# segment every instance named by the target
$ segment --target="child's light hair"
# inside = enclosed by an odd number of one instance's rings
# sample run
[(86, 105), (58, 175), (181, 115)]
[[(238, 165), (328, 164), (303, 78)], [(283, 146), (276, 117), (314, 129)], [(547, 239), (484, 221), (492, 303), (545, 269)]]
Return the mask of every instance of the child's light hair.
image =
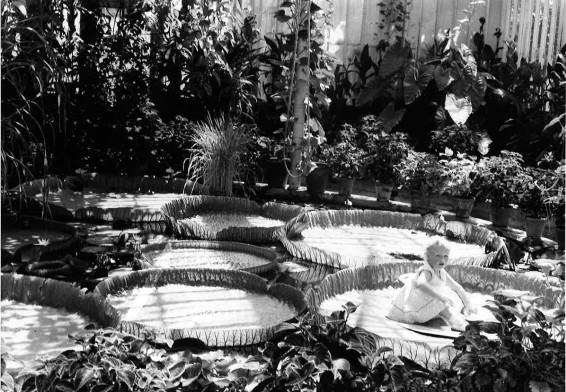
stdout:
[(450, 248), (449, 244), (444, 237), (433, 237), (432, 241), (427, 246), (425, 252), (425, 259), (428, 261), (432, 255), (436, 252), (440, 250), (445, 250), (450, 253)]

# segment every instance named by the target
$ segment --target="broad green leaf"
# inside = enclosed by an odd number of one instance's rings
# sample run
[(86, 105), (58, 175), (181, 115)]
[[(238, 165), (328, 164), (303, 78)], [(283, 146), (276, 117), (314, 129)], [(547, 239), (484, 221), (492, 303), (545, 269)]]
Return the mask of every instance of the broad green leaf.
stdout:
[(132, 389), (135, 381), (135, 374), (133, 371), (125, 369), (116, 369), (116, 375), (118, 379), (126, 384), (130, 390)]
[(465, 124), (469, 117), (472, 113), (472, 105), (468, 97), (458, 98), (452, 93), (447, 93), (445, 103), (445, 108), (453, 120), (457, 124)]
[(384, 129), (387, 133), (391, 132), (393, 128), (397, 125), (402, 118), (406, 110), (405, 108), (399, 109), (400, 110), (395, 110), (394, 102), (390, 102), (386, 107), (380, 114), (380, 118), (382, 119), (384, 125)]
[(83, 386), (92, 381), (95, 379), (95, 375), (96, 373), (94, 369), (90, 368), (79, 368), (75, 374), (75, 380), (76, 390), (80, 390)]
[(387, 49), (383, 57), (379, 71), (379, 79), (387, 79), (393, 76), (398, 72), (402, 70), (403, 67), (412, 55), (411, 49), (409, 43), (403, 39), (397, 39), (397, 41)]
[(185, 370), (186, 366), (186, 362), (184, 361), (180, 361), (168, 368), (172, 381), (182, 376)]
[(315, 364), (318, 365), (322, 363), (327, 365), (329, 367), (333, 366), (332, 365), (332, 358), (329, 350), (321, 343), (317, 343), (314, 348)]
[(347, 360), (343, 358), (337, 358), (339, 359), (332, 360), (332, 369), (335, 370), (350, 370), (351, 366), (348, 360)]
[(430, 81), (434, 76), (435, 67), (432, 65), (428, 65), (418, 68), (417, 63), (413, 60), (411, 60), (403, 70), (403, 96), (405, 105), (409, 105), (420, 96), (427, 86)]

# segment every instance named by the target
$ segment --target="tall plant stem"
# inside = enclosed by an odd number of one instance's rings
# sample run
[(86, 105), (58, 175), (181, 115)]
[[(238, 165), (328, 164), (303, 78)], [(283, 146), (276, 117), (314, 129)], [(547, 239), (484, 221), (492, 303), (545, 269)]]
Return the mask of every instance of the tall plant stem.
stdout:
[[(293, 102), (293, 122), (292, 149), (290, 156), (291, 160), (291, 174), (288, 189), (295, 190), (299, 188), (301, 180), (302, 143), (304, 138), (305, 118), (305, 99), (307, 98), (309, 86), (309, 69), (308, 60), (310, 55), (308, 49), (308, 41), (298, 35), (299, 39), (297, 52), (298, 62), (295, 80), (295, 84)], [(306, 17), (303, 23), (303, 7), (300, 3), (299, 8), (297, 15), (298, 20), (297, 27), (298, 30), (309, 28), (308, 23), (310, 19), (310, 0), (299, 0), (306, 2)]]

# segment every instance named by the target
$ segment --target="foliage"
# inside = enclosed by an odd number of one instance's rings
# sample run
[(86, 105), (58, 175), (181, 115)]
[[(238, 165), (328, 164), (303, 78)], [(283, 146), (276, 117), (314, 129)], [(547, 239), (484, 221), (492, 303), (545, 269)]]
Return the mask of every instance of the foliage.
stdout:
[(264, 165), (274, 154), (275, 142), (266, 136), (260, 135), (257, 127), (249, 127), (250, 136), (248, 148), (241, 154), (241, 163), (246, 169), (243, 174), (244, 179), (246, 183), (254, 184), (261, 175), (263, 171)]
[(446, 149), (445, 153), (441, 154), (436, 167), (434, 180), (429, 184), (433, 192), (450, 195), (458, 197), (475, 197), (477, 190), (476, 190), (478, 171), (475, 157), (459, 153), (455, 155), (450, 149)]
[(552, 213), (552, 201), (560, 195), (555, 194), (555, 188), (558, 188), (560, 180), (556, 172), (548, 170), (531, 167), (525, 167), (525, 172), (528, 177), (528, 181), (523, 184), (524, 189), (518, 204), (521, 209), (529, 216), (540, 218), (548, 218)]
[(135, 175), (153, 174), (164, 176), (169, 168), (177, 172), (182, 171), (182, 163), (190, 148), (191, 127), (187, 119), (179, 116), (167, 123), (164, 122), (152, 103), (147, 100), (134, 107), (123, 119), (117, 119), (111, 123), (107, 120), (114, 117), (117, 113), (111, 116), (105, 121), (94, 123), (87, 117), (88, 127), (82, 129), (86, 133), (73, 139), (84, 138), (78, 144), (76, 153), (83, 152), (74, 160), (75, 166), (91, 172), (112, 173)]
[[(331, 97), (334, 104), (335, 100), (341, 98), (346, 100), (346, 105), (354, 105), (358, 95), (365, 86), (367, 82), (377, 75), (379, 69), (378, 65), (374, 62), (369, 53), (369, 45), (365, 44), (358, 57), (357, 55), (346, 64), (337, 64), (334, 73), (334, 85), (331, 90)], [(350, 79), (351, 74), (355, 75), (355, 80), (353, 83)]]
[(344, 124), (337, 137), (333, 145), (326, 146), (322, 145), (322, 151), (319, 157), (330, 167), (331, 171), (335, 176), (343, 178), (355, 178), (360, 177), (360, 170), (365, 162), (366, 155), (363, 149), (359, 147), (355, 139), (356, 133), (356, 129), (352, 126), (348, 124)]
[(1, 112), (1, 142), (2, 190), (14, 186), (39, 174), (47, 174), (49, 163), (48, 157), (53, 153), (45, 141), (55, 134), (61, 134), (65, 130), (64, 122), (53, 109), (64, 111), (62, 107), (65, 88), (63, 82), (64, 71), (62, 67), (62, 56), (51, 44), (57, 36), (56, 16), (49, 12), (29, 12), (24, 5), (15, 1), (2, 2), (1, 32), (2, 40), (1, 69), (2, 95)]
[(400, 358), (390, 353), (391, 349), (387, 347), (378, 347), (374, 336), (361, 329), (352, 328), (347, 325), (348, 315), (356, 309), (353, 304), (349, 303), (344, 306), (344, 311), (335, 312), (331, 317), (325, 318), (324, 322), (318, 323), (313, 315), (308, 313), (300, 318), (298, 323), (293, 323), (291, 333), (278, 342), (267, 342), (260, 351), (267, 361), (268, 377), (253, 390), (257, 392), (277, 392), (297, 390), (354, 391), (402, 391), (410, 385), (420, 385), (423, 391), (430, 373), (425, 370), (408, 370)]
[(543, 313), (536, 305), (540, 297), (519, 297), (511, 291), (502, 290), (487, 308), (496, 316), (497, 322), (471, 322), (464, 333), (454, 341), (454, 346), (463, 351), (452, 361), (452, 367), (458, 372), (461, 390), (477, 392), (488, 391), (529, 391), (538, 392), (560, 390), (564, 388), (564, 373), (565, 353), (563, 324), (565, 311), (560, 307)]
[(158, 56), (157, 75), (165, 77), (167, 81), (161, 87), (173, 101), (185, 99), (199, 106), (203, 112), (215, 114), (226, 113), (237, 119), (251, 115), (252, 106), (255, 102), (255, 86), (257, 70), (256, 58), (257, 53), (254, 47), (258, 42), (259, 32), (256, 28), (255, 16), (245, 16), (240, 2), (223, 2), (215, 4), (193, 1), (183, 3), (181, 9), (177, 10), (168, 3), (152, 1), (141, 3), (142, 9), (150, 5), (150, 12), (146, 11), (151, 30), (157, 38), (156, 43)]
[(367, 145), (369, 157), (368, 158), (368, 168), (378, 181), (385, 183), (396, 183), (399, 179), (399, 168), (403, 160), (407, 158), (410, 150), (406, 135), (398, 132), (392, 133), (387, 133), (382, 131), (378, 133), (372, 133), (368, 135)]
[(160, 391), (166, 390), (201, 391), (244, 391), (245, 384), (252, 383), (264, 370), (251, 361), (226, 358), (218, 354), (205, 358), (194, 355), (189, 351), (171, 353), (167, 350), (173, 342), (148, 333), (143, 339), (109, 330), (99, 330), (85, 335), (71, 337), (82, 346), (82, 351), (68, 350), (53, 359), (46, 360), (42, 365), (32, 369), (25, 369), (14, 379), (6, 373), (2, 375), (3, 390), (14, 391), (39, 391), (43, 392), (58, 391)]
[(492, 206), (499, 208), (511, 205), (517, 205), (521, 199), (524, 191), (523, 184), (530, 180), (524, 169), (522, 156), (519, 153), (507, 151), (502, 151), (499, 155), (486, 157), (481, 158), (478, 164), (479, 174), (478, 178), (479, 200), (490, 202)]
[(432, 131), (429, 146), (430, 151), (437, 154), (444, 152), (446, 148), (458, 153), (474, 155), (487, 155), (491, 141), (486, 132), (478, 132), (468, 129), (466, 125), (462, 125), (454, 124), (438, 130)]
[(192, 138), (193, 146), (190, 157), (186, 159), (188, 177), (194, 181), (202, 183), (204, 192), (213, 191), (228, 196), (232, 196), (233, 181), (245, 178), (245, 169), (241, 164), (243, 155), (250, 145), (251, 131), (248, 125), (235, 123), (221, 116), (214, 118), (209, 116), (208, 120), (195, 124)]
[(412, 190), (430, 191), (431, 184), (436, 187), (435, 183), (439, 181), (440, 177), (438, 174), (439, 167), (438, 160), (435, 155), (429, 153), (416, 151), (412, 149), (409, 150), (407, 155), (396, 167), (399, 173), (400, 185)]
[[(290, 170), (307, 174), (308, 168), (312, 166), (312, 159), (319, 145), (325, 140), (325, 133), (322, 123), (329, 123), (325, 118), (331, 103), (327, 93), (334, 78), (334, 64), (336, 59), (323, 49), (326, 29), (329, 23), (328, 15), (316, 3), (302, 0), (282, 1), (274, 16), (277, 21), (286, 25), (284, 31), (271, 37), (263, 36), (267, 45), (265, 53), (260, 58), (265, 82), (261, 86), (267, 101), (279, 115), (282, 127), (275, 131), (282, 134), (283, 144), (286, 152), (292, 155), (291, 161), (294, 166)], [(292, 139), (302, 133), (301, 141)], [(298, 125), (304, 123), (304, 128)]]
[(412, 2), (411, 0), (384, 0), (378, 3), (379, 12), (381, 19), (379, 23), (378, 28), (384, 32), (386, 42), (388, 42), (392, 31), (396, 37), (403, 37), (408, 26), (410, 17), (410, 12), (409, 8)]
[(511, 92), (518, 100), (522, 107), (522, 111), (526, 111), (532, 109), (540, 109), (544, 104), (544, 93), (546, 82), (546, 78), (541, 65), (537, 60), (529, 64), (525, 58), (518, 59), (517, 44), (514, 40), (505, 40), (504, 42), (507, 48), (505, 62), (498, 62), (489, 68), (490, 73), (494, 76), (499, 83), (499, 87)]

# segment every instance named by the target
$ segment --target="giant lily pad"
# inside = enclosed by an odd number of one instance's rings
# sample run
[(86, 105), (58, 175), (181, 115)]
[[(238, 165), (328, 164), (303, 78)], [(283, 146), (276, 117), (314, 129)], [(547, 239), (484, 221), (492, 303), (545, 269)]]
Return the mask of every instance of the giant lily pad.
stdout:
[(378, 263), (388, 260), (422, 260), (427, 245), (430, 241), (430, 236), (437, 235), (446, 236), (451, 246), (451, 262), (461, 264), (490, 264), (485, 260), (496, 256), (492, 253), (485, 255), (484, 246), (490, 237), (495, 234), (491, 231), (475, 225), (457, 221), (446, 222), (440, 217), (432, 215), (423, 216), (416, 214), (382, 211), (356, 210), (341, 210), (337, 211), (309, 211), (286, 223), (281, 240), (285, 248), (294, 256), (301, 259), (340, 268), (346, 268)]
[(188, 196), (168, 203), (163, 206), (163, 213), (168, 224), (175, 233), (183, 238), (194, 239), (232, 241), (247, 243), (262, 243), (276, 241), (284, 224), (304, 211), (302, 207), (280, 203), (272, 202), (260, 205), (250, 200), (232, 197), (198, 196)]
[(275, 260), (278, 255), (272, 250), (248, 244), (232, 242), (206, 241), (188, 241), (173, 241), (148, 245), (143, 250), (143, 254), (150, 262), (153, 268), (206, 268), (217, 269), (240, 270), (255, 273), (261, 273), (273, 269), (276, 265)]
[(201, 269), (148, 269), (106, 279), (96, 287), (95, 292), (105, 298), (112, 308), (117, 310), (121, 316), (120, 321), (112, 326), (124, 332), (140, 336), (144, 330), (153, 331), (173, 340), (191, 338), (200, 340), (210, 346), (222, 347), (227, 346), (241, 346), (259, 343), (271, 338), (278, 330), (281, 324), (297, 315), (305, 308), (304, 296), (300, 291), (290, 286), (282, 284), (267, 285), (264, 280), (256, 275), (241, 271)]

